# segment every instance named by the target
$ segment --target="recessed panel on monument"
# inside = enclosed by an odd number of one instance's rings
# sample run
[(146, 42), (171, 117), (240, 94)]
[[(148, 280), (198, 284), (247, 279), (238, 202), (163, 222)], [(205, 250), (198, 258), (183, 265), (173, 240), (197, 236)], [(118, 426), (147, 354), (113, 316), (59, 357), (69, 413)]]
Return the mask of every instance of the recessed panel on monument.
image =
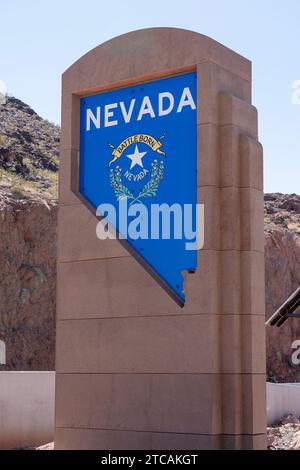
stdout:
[[(195, 271), (197, 266), (196, 238), (197, 172), (197, 73), (186, 73), (84, 97), (80, 101), (80, 155), (79, 192), (100, 215), (114, 228), (129, 250), (144, 266), (179, 304), (183, 305), (185, 300), (183, 280), (183, 271)], [(179, 214), (181, 222), (177, 223)]]

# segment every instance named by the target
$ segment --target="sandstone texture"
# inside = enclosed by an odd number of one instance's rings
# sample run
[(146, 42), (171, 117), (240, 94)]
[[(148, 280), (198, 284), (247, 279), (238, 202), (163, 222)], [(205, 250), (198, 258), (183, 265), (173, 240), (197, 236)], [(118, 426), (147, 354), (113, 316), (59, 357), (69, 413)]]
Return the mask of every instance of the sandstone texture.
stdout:
[[(300, 196), (295, 195), (267, 194), (265, 198), (265, 265), (266, 287), (266, 318), (269, 318), (296, 289), (300, 284)], [(267, 367), (268, 379), (275, 382), (291, 382), (300, 381), (300, 365), (293, 365), (291, 358), (293, 353), (292, 344), (295, 340), (300, 340), (300, 318), (290, 319), (280, 328), (268, 326), (266, 330), (267, 338)]]
[(10, 195), (6, 189), (4, 193), (0, 189), (0, 339), (6, 343), (6, 365), (1, 365), (0, 370), (54, 370), (55, 317), (56, 265), (56, 228), (57, 206), (56, 200), (43, 199), (39, 196), (18, 198), (14, 194)]
[(56, 274), (57, 177), (58, 162), (59, 128), (40, 118), (31, 108), (15, 98), (7, 98), (5, 104), (0, 104), (0, 340), (4, 341), (6, 346), (6, 365), (0, 365), (0, 370), (54, 370)]
[(276, 426), (270, 427), (267, 430), (267, 442), (269, 450), (300, 450), (300, 420), (296, 417), (292, 415), (288, 415), (281, 420)]

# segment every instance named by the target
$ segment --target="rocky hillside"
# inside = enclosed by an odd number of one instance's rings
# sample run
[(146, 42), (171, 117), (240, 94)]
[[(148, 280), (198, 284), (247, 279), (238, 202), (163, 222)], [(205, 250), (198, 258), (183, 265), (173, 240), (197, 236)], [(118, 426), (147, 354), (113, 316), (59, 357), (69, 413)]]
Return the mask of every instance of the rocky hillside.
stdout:
[(60, 131), (59, 127), (52, 124), (38, 116), (34, 110), (18, 99), (11, 97), (7, 97), (3, 104), (0, 105), (0, 163), (1, 173), (8, 177), (11, 187), (21, 187), (45, 190), (50, 189), (52, 192), (56, 190), (56, 186), (58, 166)]
[[(300, 196), (295, 195), (267, 194), (265, 198), (265, 264), (266, 286), (266, 317), (269, 318), (295, 290), (300, 284)], [(292, 343), (296, 340), (300, 340), (300, 319), (290, 319), (282, 328), (267, 327), (267, 370), (269, 379), (275, 381), (300, 381), (300, 367), (292, 364), (291, 357), (293, 352)]]
[(0, 339), (6, 342), (7, 364), (0, 366), (0, 370), (54, 370), (56, 270), (57, 183), (60, 129), (39, 117), (29, 106), (14, 98), (7, 98), (5, 104), (0, 105)]

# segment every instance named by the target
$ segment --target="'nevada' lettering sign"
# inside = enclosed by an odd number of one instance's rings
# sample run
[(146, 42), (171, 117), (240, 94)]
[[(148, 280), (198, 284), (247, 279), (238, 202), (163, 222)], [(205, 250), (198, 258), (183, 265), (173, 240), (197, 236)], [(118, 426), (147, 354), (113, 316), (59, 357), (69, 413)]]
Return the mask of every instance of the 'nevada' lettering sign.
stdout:
[(81, 98), (80, 103), (80, 153), (79, 192), (104, 218), (101, 224), (105, 232), (107, 223), (116, 230), (119, 237), (127, 247), (160, 283), (175, 300), (183, 306), (185, 299), (182, 272), (189, 270), (195, 270), (197, 266), (196, 239), (197, 169), (197, 76), (194, 72), (174, 76)]

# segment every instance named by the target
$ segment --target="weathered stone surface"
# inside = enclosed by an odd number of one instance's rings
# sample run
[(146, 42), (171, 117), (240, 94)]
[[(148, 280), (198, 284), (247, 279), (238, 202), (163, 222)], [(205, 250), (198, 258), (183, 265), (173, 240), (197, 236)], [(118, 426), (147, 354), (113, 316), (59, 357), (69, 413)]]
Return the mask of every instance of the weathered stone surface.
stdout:
[(56, 292), (56, 236), (57, 214), (57, 178), (60, 129), (37, 115), (28, 105), (13, 97), (6, 97), (0, 108), (0, 340), (4, 341), (6, 346), (6, 365), (1, 365), (0, 370), (54, 370), (55, 314)]
[(300, 430), (296, 432), (295, 432), (294, 436), (289, 447), (289, 450), (300, 450)]
[(56, 222), (57, 210), (56, 201), (48, 198), (43, 199), (39, 196), (33, 197), (17, 197), (6, 190), (0, 190), (0, 339), (6, 343), (6, 365), (1, 365), (0, 370), (54, 370), (55, 308), (56, 243)]
[[(296, 289), (300, 284), (300, 196), (295, 195), (267, 194), (265, 198), (265, 263), (266, 285), (266, 316), (268, 319)], [(300, 319), (289, 319), (283, 327), (267, 327), (267, 371), (269, 380), (280, 382), (292, 382), (300, 380), (300, 366), (293, 365), (291, 358), (293, 353), (292, 344), (295, 340), (300, 340)]]
[(277, 425), (267, 428), (267, 442), (269, 450), (300, 450), (300, 422), (297, 417), (292, 415), (288, 415), (281, 420)]

